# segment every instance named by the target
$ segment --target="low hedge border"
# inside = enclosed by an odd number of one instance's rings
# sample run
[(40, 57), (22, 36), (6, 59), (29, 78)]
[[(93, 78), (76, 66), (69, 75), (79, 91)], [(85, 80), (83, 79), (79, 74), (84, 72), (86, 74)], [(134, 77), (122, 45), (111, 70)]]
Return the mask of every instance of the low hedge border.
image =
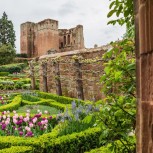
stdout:
[(0, 106), (0, 112), (5, 111), (12, 111), (18, 109), (20, 107), (21, 103), (22, 100), (21, 95), (19, 95), (15, 97), (12, 101), (12, 102), (3, 106)]
[(71, 104), (73, 100), (74, 101), (77, 103), (80, 103), (84, 105), (85, 104), (89, 104), (90, 103), (91, 105), (91, 102), (86, 101), (88, 102), (81, 100), (79, 100), (75, 98), (72, 98), (63, 96), (59, 96), (54, 94), (48, 93), (37, 91), (35, 92), (39, 95), (37, 96), (45, 99), (52, 99), (63, 104)]
[(54, 100), (43, 100), (35, 102), (31, 102), (26, 100), (22, 100), (22, 104), (23, 106), (26, 105), (45, 105), (49, 106), (54, 107), (63, 111), (65, 111), (66, 107), (70, 107), (70, 105), (67, 105), (59, 103)]
[(111, 153), (111, 152), (108, 147), (108, 144), (107, 146), (103, 146), (99, 148), (93, 149), (88, 152), (84, 152), (87, 153)]
[(24, 146), (12, 146), (12, 147), (0, 150), (0, 153), (34, 153), (34, 151), (32, 147)]
[(55, 131), (47, 134), (45, 134), (37, 138), (24, 138), (20, 137), (8, 136), (4, 137), (0, 136), (0, 149), (6, 148), (10, 148), (12, 146), (28, 146), (34, 148), (34, 153), (84, 153), (84, 152), (94, 148), (99, 147), (99, 138), (101, 131), (101, 129), (99, 128), (91, 128), (79, 133), (74, 133), (70, 135), (66, 135), (61, 137), (56, 138), (58, 133), (55, 128)]

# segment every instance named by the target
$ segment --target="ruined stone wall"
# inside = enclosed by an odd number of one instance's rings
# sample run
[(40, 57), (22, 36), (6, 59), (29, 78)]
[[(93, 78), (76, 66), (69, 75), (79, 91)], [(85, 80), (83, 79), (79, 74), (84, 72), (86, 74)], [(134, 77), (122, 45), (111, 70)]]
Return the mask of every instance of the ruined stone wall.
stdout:
[(65, 51), (69, 51), (74, 50), (86, 48), (84, 46), (83, 28), (83, 26), (82, 25), (78, 25), (74, 28), (68, 29), (59, 29), (59, 42), (60, 50), (61, 52)]
[(28, 54), (28, 57), (35, 57), (39, 56), (46, 55), (49, 50), (56, 50), (56, 52), (61, 52), (73, 50), (81, 49), (85, 48), (84, 47), (83, 26), (81, 25), (76, 26), (75, 28), (67, 29), (58, 29), (58, 21), (50, 19), (46, 19), (38, 23), (28, 22), (21, 24), (21, 32), (20, 41), (21, 53), (25, 53)]
[(153, 17), (153, 0), (135, 0), (135, 14), (136, 36), (136, 54), (137, 74), (137, 153), (153, 153)]
[[(79, 96), (78, 89), (82, 86), (83, 90), (84, 99), (92, 100), (96, 100), (100, 99), (104, 96), (103, 95), (101, 91), (102, 87), (102, 85), (100, 82), (100, 77), (102, 76), (103, 72), (103, 62), (101, 58), (108, 46), (103, 46), (105, 47), (100, 47), (92, 49), (85, 49), (66, 52), (53, 54), (54, 55), (42, 56), (40, 58), (41, 63), (46, 62), (47, 64), (47, 82), (48, 92), (55, 93), (57, 93), (57, 80), (60, 79), (61, 86), (62, 90), (62, 94), (66, 96), (74, 97), (78, 98)], [(44, 67), (40, 66), (40, 90), (44, 91), (43, 80), (43, 68)], [(58, 64), (59, 66), (59, 71), (60, 77), (57, 77), (56, 73), (56, 68), (54, 67)], [(81, 81), (82, 83), (80, 87), (79, 88), (78, 82)], [(78, 60), (78, 66), (77, 64), (76, 60), (77, 62)]]

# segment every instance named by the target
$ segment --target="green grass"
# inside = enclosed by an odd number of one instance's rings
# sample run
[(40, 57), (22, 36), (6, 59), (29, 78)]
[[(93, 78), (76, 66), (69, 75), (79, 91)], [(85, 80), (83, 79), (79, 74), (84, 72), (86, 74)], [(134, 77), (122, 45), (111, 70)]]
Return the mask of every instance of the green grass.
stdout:
[(37, 112), (37, 110), (40, 110), (44, 115), (44, 111), (46, 111), (47, 109), (48, 113), (48, 114), (53, 115), (54, 114), (58, 114), (59, 112), (59, 110), (53, 107), (41, 105), (26, 105), (22, 107), (20, 107), (17, 111), (17, 113), (25, 113), (27, 109), (28, 111), (29, 109), (32, 114), (36, 114)]

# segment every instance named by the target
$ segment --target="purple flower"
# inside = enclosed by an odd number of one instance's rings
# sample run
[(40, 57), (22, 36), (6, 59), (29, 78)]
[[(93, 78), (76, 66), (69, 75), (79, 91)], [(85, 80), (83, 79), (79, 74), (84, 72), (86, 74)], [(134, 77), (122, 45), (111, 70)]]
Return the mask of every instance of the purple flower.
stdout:
[(43, 124), (40, 122), (38, 122), (38, 126), (41, 126)]
[(34, 117), (40, 118), (41, 116), (41, 114), (36, 114)]
[(2, 130), (5, 130), (6, 126), (6, 124), (2, 124)]
[(21, 125), (23, 121), (21, 118), (19, 121), (18, 120), (16, 124), (18, 125)]
[(22, 130), (21, 132), (20, 130), (19, 135), (22, 136), (23, 134)]
[(52, 117), (52, 116), (50, 116), (49, 118), (51, 121)]
[(33, 135), (32, 131), (28, 131), (26, 135), (27, 136), (32, 137)]

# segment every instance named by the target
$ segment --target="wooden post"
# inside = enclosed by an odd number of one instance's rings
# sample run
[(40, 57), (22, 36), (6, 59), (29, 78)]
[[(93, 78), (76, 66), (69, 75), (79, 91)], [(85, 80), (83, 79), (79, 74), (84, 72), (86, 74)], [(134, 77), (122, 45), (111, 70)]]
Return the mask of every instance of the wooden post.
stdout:
[(30, 72), (31, 84), (32, 90), (35, 90), (36, 83), (35, 82), (35, 75), (34, 66), (32, 61), (30, 61), (29, 64)]
[(62, 91), (60, 77), (60, 73), (59, 66), (59, 62), (54, 62), (53, 64), (54, 68), (55, 72), (54, 70), (55, 76), (56, 91), (57, 95), (62, 96)]
[(153, 153), (153, 17), (153, 0), (134, 0), (135, 8), (135, 15), (136, 37), (136, 64), (137, 92), (137, 123), (136, 127), (137, 145), (137, 153)]
[(77, 97), (79, 99), (80, 99), (84, 100), (83, 87), (82, 77), (81, 68), (81, 62), (80, 64), (78, 59), (75, 59), (74, 65), (75, 69), (76, 83)]
[(47, 63), (42, 63), (42, 69), (43, 83), (43, 90), (44, 92), (48, 92), (47, 79)]

